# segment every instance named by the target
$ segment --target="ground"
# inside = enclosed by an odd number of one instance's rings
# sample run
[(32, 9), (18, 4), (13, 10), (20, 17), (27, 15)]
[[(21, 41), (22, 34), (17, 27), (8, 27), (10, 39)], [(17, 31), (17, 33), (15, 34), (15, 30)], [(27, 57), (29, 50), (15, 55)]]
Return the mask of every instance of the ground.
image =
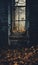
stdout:
[(13, 49), (6, 48), (8, 49), (4, 48), (0, 48), (0, 65), (38, 65), (38, 44), (37, 46), (33, 46), (29, 48), (23, 48), (25, 47)]

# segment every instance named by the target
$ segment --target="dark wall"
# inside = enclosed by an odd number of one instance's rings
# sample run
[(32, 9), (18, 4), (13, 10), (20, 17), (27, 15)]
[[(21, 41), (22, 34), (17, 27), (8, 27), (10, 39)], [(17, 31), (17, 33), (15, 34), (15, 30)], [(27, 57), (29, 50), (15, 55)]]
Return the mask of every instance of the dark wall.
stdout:
[[(30, 37), (30, 43), (31, 45), (35, 45), (38, 44), (38, 0), (29, 0), (28, 3), (29, 1), (29, 5), (28, 5), (30, 10), (29, 11), (30, 15), (29, 19), (30, 23), (29, 33)], [(0, 0), (0, 47), (3, 46), (1, 47), (6, 46), (8, 45), (8, 4), (9, 0)]]
[(31, 1), (30, 4), (30, 40), (31, 44), (35, 45), (38, 44), (38, 0), (29, 0)]
[(8, 42), (8, 1), (6, 0), (0, 0), (0, 47), (6, 46)]

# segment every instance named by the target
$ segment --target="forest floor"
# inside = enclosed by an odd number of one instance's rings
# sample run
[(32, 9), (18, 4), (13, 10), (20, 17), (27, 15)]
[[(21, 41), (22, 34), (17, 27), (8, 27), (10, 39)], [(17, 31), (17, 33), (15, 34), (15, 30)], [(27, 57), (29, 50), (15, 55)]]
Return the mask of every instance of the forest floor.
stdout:
[(22, 47), (22, 48), (11, 49), (7, 48), (9, 49), (2, 48), (2, 50), (0, 47), (0, 65), (38, 65), (38, 44), (37, 46), (33, 46), (29, 48), (26, 48)]

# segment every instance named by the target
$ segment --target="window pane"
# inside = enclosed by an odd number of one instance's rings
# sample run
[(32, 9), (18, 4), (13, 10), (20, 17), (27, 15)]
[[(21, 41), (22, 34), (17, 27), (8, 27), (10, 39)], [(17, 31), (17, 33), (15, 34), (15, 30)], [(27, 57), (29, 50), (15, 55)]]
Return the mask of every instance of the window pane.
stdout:
[(13, 30), (13, 32), (25, 32), (26, 30), (25, 25), (25, 21), (15, 21), (15, 26)]
[(26, 6), (26, 0), (15, 0), (15, 6)]
[(25, 7), (19, 7), (19, 14), (18, 12), (19, 18), (18, 16), (19, 20), (26, 20), (25, 12), (26, 14), (25, 9), (26, 11)]
[(26, 8), (24, 7), (16, 7), (15, 14), (15, 20), (26, 20), (26, 11), (25, 13)]

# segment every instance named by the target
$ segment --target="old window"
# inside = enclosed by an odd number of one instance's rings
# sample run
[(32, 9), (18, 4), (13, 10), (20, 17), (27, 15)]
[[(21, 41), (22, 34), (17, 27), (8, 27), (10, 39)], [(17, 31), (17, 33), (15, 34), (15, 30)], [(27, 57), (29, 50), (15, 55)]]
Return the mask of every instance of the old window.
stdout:
[(16, 33), (17, 32), (21, 33), (26, 31), (26, 0), (15, 0), (14, 3), (12, 1), (12, 32)]

